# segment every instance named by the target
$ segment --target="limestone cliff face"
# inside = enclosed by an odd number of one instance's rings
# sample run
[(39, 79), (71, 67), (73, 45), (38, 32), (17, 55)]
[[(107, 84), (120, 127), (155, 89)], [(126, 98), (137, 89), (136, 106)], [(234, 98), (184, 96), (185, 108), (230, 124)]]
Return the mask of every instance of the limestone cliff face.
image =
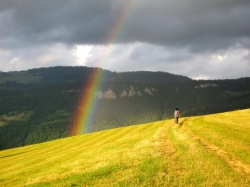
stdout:
[(95, 94), (96, 98), (105, 99), (103, 98), (108, 99), (116, 99), (116, 96), (114, 92), (112, 92), (114, 91), (110, 89), (106, 91), (105, 92), (101, 91), (96, 92)]
[(154, 95), (157, 91), (158, 93), (158, 90), (154, 88), (150, 88), (146, 87), (144, 90), (144, 94), (145, 93), (148, 95)]
[(158, 90), (154, 88), (145, 87), (143, 90), (139, 90), (138, 88), (131, 86), (127, 88), (124, 88), (120, 93), (116, 94), (115, 93), (112, 89), (110, 89), (106, 91), (98, 91), (95, 93), (95, 97), (101, 99), (116, 99), (118, 97), (122, 98), (126, 97), (130, 97), (139, 96), (148, 95), (152, 96), (159, 92), (158, 91)]
[(201, 84), (197, 86), (194, 87), (197, 89), (201, 89), (199, 88), (203, 89), (201, 88), (213, 87), (217, 87), (218, 85), (214, 83), (208, 83), (206, 84)]

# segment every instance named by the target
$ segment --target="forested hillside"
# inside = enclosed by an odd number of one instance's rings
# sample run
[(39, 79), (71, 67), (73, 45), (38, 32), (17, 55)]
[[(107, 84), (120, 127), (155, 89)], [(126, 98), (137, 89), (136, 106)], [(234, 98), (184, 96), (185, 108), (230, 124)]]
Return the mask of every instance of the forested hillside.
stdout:
[[(98, 100), (99, 106), (96, 112), (96, 117), (88, 132), (97, 131), (117, 127), (150, 122), (165, 119), (172, 118), (174, 109), (178, 106), (182, 116), (188, 116), (208, 114), (233, 110), (240, 109), (250, 108), (250, 78), (243, 78), (235, 80), (220, 80), (198, 81), (193, 80), (187, 77), (161, 72), (130, 72), (118, 73), (99, 69), (104, 73), (103, 80), (105, 86), (99, 89), (95, 94), (95, 99)], [(79, 104), (79, 100), (85, 88), (93, 68), (81, 67), (54, 67), (52, 68), (43, 68), (17, 72), (0, 72), (0, 149), (3, 149), (31, 144), (69, 136), (73, 120), (75, 116), (77, 109), (82, 107)]]

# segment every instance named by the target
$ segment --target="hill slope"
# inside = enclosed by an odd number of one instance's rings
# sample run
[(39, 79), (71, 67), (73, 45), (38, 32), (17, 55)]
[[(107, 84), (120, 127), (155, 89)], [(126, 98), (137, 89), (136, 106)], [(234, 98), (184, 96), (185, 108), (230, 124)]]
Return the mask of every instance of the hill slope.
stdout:
[[(250, 78), (245, 78), (233, 80), (218, 80), (198, 81), (192, 80), (187, 77), (160, 72), (132, 72), (118, 73), (102, 70), (105, 75), (103, 77), (105, 85), (94, 93), (95, 97), (95, 102), (98, 106), (95, 112), (95, 118), (91, 122), (87, 131), (92, 132), (136, 124), (142, 124), (172, 118), (174, 109), (179, 106), (182, 116), (189, 116), (209, 114), (234, 110), (237, 109), (245, 109), (250, 107)], [(54, 67), (52, 68), (43, 68), (17, 72), (0, 73), (0, 150), (43, 142), (70, 136), (73, 122), (77, 113), (84, 106), (79, 104), (84, 91), (88, 90), (86, 84), (91, 74), (96, 69), (84, 67)]]
[(29, 146), (2, 151), (0, 153), (0, 186), (103, 186), (216, 186), (245, 187), (250, 185), (250, 140), (249, 136), (250, 124), (250, 109), (204, 116), (200, 116), (180, 119), (180, 124), (176, 125), (173, 120), (167, 120), (146, 124), (120, 128), (82, 135)]

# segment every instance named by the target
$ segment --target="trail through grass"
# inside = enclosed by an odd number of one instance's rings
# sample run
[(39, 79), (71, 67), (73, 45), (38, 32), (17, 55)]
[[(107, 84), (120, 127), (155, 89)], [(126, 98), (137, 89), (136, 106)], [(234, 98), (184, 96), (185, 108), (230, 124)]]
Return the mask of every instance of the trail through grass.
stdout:
[(19, 148), (2, 151), (0, 153), (0, 186), (61, 186), (177, 186), (216, 186), (245, 187), (250, 186), (250, 140), (249, 136), (250, 122), (250, 110), (241, 110), (237, 111), (212, 115), (193, 117), (180, 119), (180, 124), (176, 125), (173, 120), (168, 120), (147, 124), (133, 126), (109, 130), (78, 136), (58, 140)]

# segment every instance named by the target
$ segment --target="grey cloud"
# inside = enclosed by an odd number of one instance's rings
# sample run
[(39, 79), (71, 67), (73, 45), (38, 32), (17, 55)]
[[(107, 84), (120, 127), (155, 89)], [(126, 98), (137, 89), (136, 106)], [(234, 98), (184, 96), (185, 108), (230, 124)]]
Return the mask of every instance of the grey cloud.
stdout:
[[(241, 48), (233, 48), (226, 51), (222, 50), (217, 53), (206, 53), (193, 55), (190, 51), (185, 48), (171, 48), (163, 46), (158, 46), (142, 43), (135, 43), (131, 45), (117, 45), (114, 51), (110, 54), (108, 62), (105, 62), (103, 67), (113, 71), (120, 71), (118, 72), (126, 71), (165, 71), (171, 73), (188, 76), (188, 77), (196, 79), (214, 79), (237, 78), (249, 76), (250, 68), (248, 57), (249, 57), (249, 51)], [(98, 57), (98, 52), (95, 52), (88, 60), (88, 66), (96, 66), (99, 64), (98, 59), (103, 59)], [(105, 50), (99, 48), (100, 52)]]
[[(109, 14), (109, 4), (106, 0), (100, 1), (95, 0), (87, 1), (78, 1), (74, 0), (70, 1), (61, 0), (47, 1), (31, 1), (27, 0), (15, 1), (11, 0), (7, 2), (1, 2), (0, 6), (6, 9), (2, 9), (0, 19), (2, 33), (5, 33), (5, 38), (3, 34), (0, 37), (1, 40), (9, 41), (12, 48), (18, 43), (25, 45), (29, 45), (60, 42), (65, 44), (84, 43), (88, 42), (93, 43), (101, 42), (108, 31), (107, 30), (110, 26), (111, 21), (109, 20), (112, 18)], [(8, 25), (3, 23), (8, 17)], [(9, 34), (6, 40), (6, 33), (10, 33)], [(19, 42), (15, 42), (16, 39)]]
[[(196, 52), (197, 51), (206, 50), (211, 51), (226, 48), (233, 46), (240, 42), (242, 38), (249, 38), (250, 30), (250, 25), (247, 18), (250, 18), (250, 1), (246, 0), (240, 0), (236, 1), (230, 0), (212, 0), (208, 1), (192, 0), (179, 1), (161, 0), (151, 1), (147, 0), (143, 1), (139, 1), (135, 0), (133, 10), (128, 20), (124, 26), (123, 31), (119, 38), (116, 42), (123, 43), (140, 41), (143, 42), (171, 46), (185, 46)], [(48, 1), (42, 0), (38, 1), (22, 0), (12, 0), (0, 3), (1, 11), (0, 21), (1, 25), (1, 46), (8, 45), (12, 47), (19, 44), (19, 47), (27, 45), (31, 45), (45, 43), (63, 43), (69, 45), (79, 43), (102, 44), (114, 25), (118, 17), (122, 10), (122, 6), (126, 3), (125, 1), (109, 0), (83, 0), (85, 1), (75, 0), (70, 1), (64, 0), (58, 0)]]
[(21, 48), (9, 50), (0, 50), (0, 67), (1, 67), (0, 71), (12, 71), (25, 70), (29, 69), (42, 67), (61, 66), (72, 66), (77, 65), (76, 62), (75, 58), (77, 58), (73, 55), (72, 50), (71, 50), (63, 45), (57, 44), (49, 46), (44, 45), (37, 48), (31, 48), (33, 47), (21, 49), (23, 48)]
[[(148, 41), (152, 43), (158, 43), (173, 46), (187, 46), (194, 51), (206, 50), (211, 51), (228, 47), (229, 46), (233, 46), (240, 42), (243, 37), (249, 37), (250, 27), (246, 18), (250, 18), (250, 2), (236, 1), (240, 4), (231, 3), (234, 6), (230, 6), (229, 2), (224, 4), (224, 8), (222, 1), (219, 7), (215, 6), (219, 4), (214, 1), (209, 2), (209, 6), (204, 3), (199, 2), (201, 1), (184, 1), (182, 5), (166, 7), (170, 4), (165, 4), (165, 11), (160, 12), (152, 11), (151, 13), (149, 8), (148, 12), (137, 16), (137, 20), (131, 23), (131, 37), (139, 38), (143, 41)], [(139, 28), (143, 28), (144, 32), (137, 28), (137, 23), (139, 23)], [(162, 9), (164, 9), (164, 3), (162, 3)], [(134, 36), (133, 33), (137, 33), (137, 36)], [(190, 2), (194, 4), (189, 5)]]
[[(204, 77), (211, 78), (228, 77), (232, 78), (244, 76), (249, 76), (250, 68), (249, 62), (250, 36), (250, 0), (180, 0), (176, 1), (170, 0), (130, 0), (53, 0), (49, 1), (43, 0), (8, 0), (0, 2), (0, 58), (1, 70), (7, 71), (46, 66), (63, 65), (79, 65), (72, 52), (78, 44), (89, 44), (93, 46), (89, 56), (83, 65), (94, 66), (102, 66), (107, 69), (118, 71), (147, 70), (157, 71), (161, 70), (193, 77)], [(100, 62), (107, 50), (104, 45), (111, 33), (116, 27), (116, 37), (112, 38), (112, 43), (117, 44), (110, 51), (108, 62)], [(224, 55), (228, 57), (224, 60), (216, 59), (216, 55)], [(119, 23), (121, 14), (128, 15)], [(127, 4), (129, 10), (124, 12)], [(130, 8), (128, 2), (133, 2)], [(215, 55), (215, 59), (210, 58)]]

